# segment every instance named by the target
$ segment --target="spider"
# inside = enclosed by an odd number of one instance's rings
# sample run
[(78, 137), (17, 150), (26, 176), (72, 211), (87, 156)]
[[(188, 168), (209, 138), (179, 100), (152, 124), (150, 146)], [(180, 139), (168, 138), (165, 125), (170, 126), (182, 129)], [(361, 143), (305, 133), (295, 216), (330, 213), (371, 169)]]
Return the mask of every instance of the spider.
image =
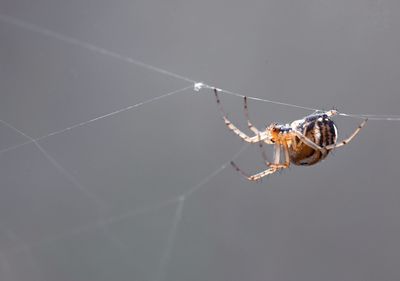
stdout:
[[(216, 100), (223, 119), (228, 128), (246, 142), (251, 143), (258, 143), (260, 148), (263, 160), (268, 169), (253, 175), (249, 175), (241, 169), (231, 160), (231, 164), (234, 168), (250, 181), (257, 181), (268, 175), (272, 174), (280, 170), (288, 168), (290, 164), (308, 166), (313, 165), (325, 159), (331, 150), (345, 145), (351, 141), (360, 131), (366, 123), (367, 119), (362, 122), (350, 137), (337, 143), (337, 129), (331, 117), (339, 113), (335, 110), (323, 111), (318, 111), (301, 119), (296, 120), (289, 124), (282, 124), (272, 123), (264, 130), (260, 130), (255, 127), (249, 119), (247, 99), (244, 95), (244, 114), (247, 120), (248, 128), (253, 132), (254, 136), (248, 136), (240, 130), (228, 120), (221, 104), (218, 94), (218, 89), (214, 88)], [(267, 161), (267, 157), (263, 148), (263, 143), (274, 144), (274, 159), (273, 163)], [(281, 156), (283, 150), (284, 159), (281, 162)]]

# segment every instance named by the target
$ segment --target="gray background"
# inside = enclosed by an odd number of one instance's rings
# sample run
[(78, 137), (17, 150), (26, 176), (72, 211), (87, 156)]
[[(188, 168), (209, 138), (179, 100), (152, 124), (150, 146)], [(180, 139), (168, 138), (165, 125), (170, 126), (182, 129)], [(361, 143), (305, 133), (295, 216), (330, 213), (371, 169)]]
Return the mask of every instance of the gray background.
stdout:
[[(329, 156), (327, 160), (313, 167), (295, 167), (265, 179), (261, 184), (249, 183), (230, 167), (219, 169), (244, 146), (223, 124), (210, 91), (195, 92), (190, 90), (48, 137), (35, 144), (28, 144), (0, 153), (0, 281), (66, 280), (70, 281), (113, 280), (280, 280), (284, 281), (351, 280), (400, 280), (400, 197), (398, 159), (399, 121), (371, 121), (353, 142)], [(0, 119), (34, 139), (191, 84), (88, 48), (85, 42), (218, 87), (253, 96), (317, 108), (336, 108), (347, 113), (397, 114), (400, 103), (400, 2), (396, 0), (218, 1), (175, 1), (1, 0), (0, 5)], [(288, 122), (311, 113), (305, 110), (253, 101), (248, 106), (258, 128), (273, 121)], [(254, 172), (264, 169), (257, 147), (249, 147), (235, 160), (245, 171)], [(231, 119), (246, 130), (241, 98), (221, 94), (222, 101)], [(3, 122), (0, 126), (0, 151), (29, 140)], [(361, 120), (337, 116), (340, 138), (350, 134)], [(204, 182), (213, 171), (221, 172)], [(185, 199), (179, 203), (176, 199), (183, 195)]]

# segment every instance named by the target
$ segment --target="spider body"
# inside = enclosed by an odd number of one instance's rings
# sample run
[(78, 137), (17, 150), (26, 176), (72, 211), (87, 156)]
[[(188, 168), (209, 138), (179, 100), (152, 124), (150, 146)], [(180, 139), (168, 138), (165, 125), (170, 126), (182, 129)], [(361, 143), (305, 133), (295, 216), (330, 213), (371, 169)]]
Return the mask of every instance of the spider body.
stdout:
[[(285, 125), (273, 123), (264, 130), (259, 130), (250, 122), (248, 114), (247, 98), (244, 96), (244, 112), (247, 120), (248, 128), (253, 132), (254, 136), (248, 136), (240, 130), (227, 119), (220, 102), (218, 95), (218, 90), (214, 89), (215, 96), (224, 120), (227, 127), (246, 142), (259, 144), (264, 162), (268, 169), (257, 174), (249, 175), (243, 171), (233, 162), (230, 162), (234, 168), (248, 179), (252, 181), (256, 181), (279, 170), (290, 167), (290, 163), (296, 165), (309, 166), (317, 163), (325, 159), (331, 150), (344, 145), (351, 141), (359, 132), (366, 123), (367, 119), (362, 122), (349, 138), (337, 143), (337, 129), (331, 117), (337, 114), (337, 110), (323, 111), (318, 111), (301, 119), (297, 120)], [(269, 162), (263, 149), (263, 143), (273, 144), (275, 149), (273, 163)], [(281, 161), (282, 152), (284, 160)]]

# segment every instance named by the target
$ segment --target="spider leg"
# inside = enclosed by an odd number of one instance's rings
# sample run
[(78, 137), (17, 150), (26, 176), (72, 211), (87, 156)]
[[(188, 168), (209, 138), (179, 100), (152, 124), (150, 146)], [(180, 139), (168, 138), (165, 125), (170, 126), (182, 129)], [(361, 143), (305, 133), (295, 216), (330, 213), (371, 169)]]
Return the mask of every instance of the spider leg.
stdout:
[(326, 149), (329, 150), (343, 146), (350, 142), (361, 130), (365, 125), (368, 119), (365, 119), (357, 128), (353, 133), (351, 136), (344, 140), (339, 143), (326, 146)]
[(267, 166), (280, 169), (287, 168), (288, 168), (290, 164), (288, 147), (286, 143), (282, 144), (284, 145), (280, 145), (276, 144), (276, 148), (275, 152), (277, 157), (278, 152), (280, 157), (280, 152), (281, 146), (283, 149), (285, 158), (285, 162), (280, 164), (279, 157), (277, 162), (275, 159), (274, 163), (271, 163)]
[(247, 120), (247, 122), (249, 129), (255, 133), (256, 134), (260, 134), (260, 131), (254, 126), (250, 120), (248, 112), (247, 98), (248, 97), (244, 96), (244, 113)]
[(280, 162), (281, 149), (281, 145), (279, 144), (275, 144), (275, 149), (274, 164), (279, 164)]
[(259, 146), (261, 153), (264, 163), (268, 166), (271, 164), (273, 164), (267, 160), (266, 152), (265, 151), (263, 147), (263, 141), (259, 141)]
[[(285, 155), (285, 163), (279, 163), (280, 159), (280, 149), (281, 145), (276, 143), (275, 148), (275, 152), (274, 163), (270, 163), (264, 159), (265, 164), (270, 168), (254, 175), (250, 175), (242, 170), (232, 161), (231, 160), (231, 165), (240, 173), (249, 180), (252, 181), (258, 181), (262, 179), (262, 178), (266, 176), (274, 173), (284, 168), (288, 168), (290, 163), (289, 161), (289, 157), (288, 148), (286, 144), (282, 147), (284, 147)], [(263, 159), (265, 154), (266, 153), (263, 153)]]
[(308, 138), (300, 132), (296, 130), (293, 130), (297, 137), (307, 145), (312, 148), (316, 150), (323, 151), (327, 149), (326, 147), (322, 147), (318, 145), (314, 142)]
[(272, 174), (279, 170), (281, 168), (274, 168), (274, 167), (253, 175), (250, 175), (242, 170), (232, 161), (231, 160), (231, 164), (235, 169), (237, 171), (240, 173), (249, 180), (252, 181), (257, 181), (266, 176), (270, 174)]
[(240, 130), (228, 120), (221, 104), (218, 94), (218, 90), (214, 87), (214, 92), (219, 109), (222, 115), (222, 117), (227, 127), (237, 135), (245, 141), (251, 143), (256, 143), (267, 138), (267, 136), (265, 133), (259, 132), (259, 134), (251, 137), (247, 135)]
[(287, 168), (290, 164), (289, 151), (288, 144), (285, 142), (283, 146), (284, 150), (285, 160), (286, 165), (287, 163)]
[[(289, 154), (288, 150), (287, 145), (288, 144), (284, 145), (275, 144), (275, 149), (274, 162), (272, 163), (267, 160), (267, 158), (264, 148), (263, 150), (263, 146), (262, 142), (259, 142), (259, 145), (261, 152), (263, 160), (266, 166), (270, 167), (279, 168), (287, 168), (289, 165)], [(281, 150), (282, 146), (285, 153), (285, 161), (284, 163), (280, 163)]]
[(339, 143), (333, 144), (323, 147), (321, 147), (309, 139), (300, 132), (296, 130), (292, 130), (296, 135), (298, 137), (307, 145), (316, 150), (318, 150), (324, 153), (325, 153), (329, 150), (331, 150), (342, 146), (345, 145), (351, 141), (361, 130), (365, 125), (368, 119), (365, 119), (357, 128), (353, 133), (351, 136), (344, 140)]

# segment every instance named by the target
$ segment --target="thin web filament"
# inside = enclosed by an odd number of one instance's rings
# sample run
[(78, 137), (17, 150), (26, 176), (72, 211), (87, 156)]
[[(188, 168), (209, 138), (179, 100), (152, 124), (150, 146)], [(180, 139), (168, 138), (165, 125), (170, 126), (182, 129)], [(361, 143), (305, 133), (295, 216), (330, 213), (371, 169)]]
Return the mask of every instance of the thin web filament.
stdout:
[[(141, 106), (181, 93), (185, 92), (190, 89), (197, 91), (204, 89), (213, 89), (216, 87), (202, 83), (182, 75), (145, 63), (135, 59), (77, 39), (56, 32), (18, 19), (4, 14), (0, 14), (0, 20), (5, 23), (12, 25), (59, 40), (72, 45), (140, 67), (189, 83), (190, 85), (184, 87), (115, 111), (70, 126), (50, 133), (35, 139), (26, 134), (7, 122), (2, 120), (0, 122), (25, 137), (28, 141), (0, 150), (0, 155), (8, 151), (13, 150), (30, 143), (34, 143), (52, 165), (75, 185), (83, 193), (97, 203), (99, 206), (105, 203), (92, 193), (84, 186), (66, 169), (39, 144), (40, 141), (52, 136), (64, 133), (79, 127), (85, 126), (93, 122), (116, 115), (125, 111), (135, 109)], [(248, 146), (246, 143), (233, 157), (214, 170), (195, 185), (179, 196), (154, 205), (128, 212), (121, 215), (99, 220), (91, 224), (81, 227), (73, 229), (61, 235), (54, 237), (47, 237), (38, 243), (51, 243), (65, 237), (76, 235), (94, 228), (98, 228), (105, 229), (106, 226), (116, 221), (157, 210), (173, 204), (177, 204), (164, 250), (160, 259), (157, 272), (155, 272), (155, 280), (160, 281), (164, 279), (177, 235), (183, 212), (185, 200), (197, 190), (208, 183), (212, 179), (225, 170), (229, 163), (240, 155)], [(348, 113), (339, 113), (339, 115), (355, 118), (369, 118), (370, 120), (393, 121), (400, 121), (400, 115), (346, 114)], [(252, 100), (290, 107), (313, 111), (320, 109), (255, 97), (247, 96), (247, 98)], [(243, 98), (245, 95), (222, 89), (217, 89), (222, 93)], [(123, 244), (114, 237), (110, 236), (110, 240), (123, 251)], [(23, 248), (19, 247), (16, 251), (27, 251), (25, 244)]]

